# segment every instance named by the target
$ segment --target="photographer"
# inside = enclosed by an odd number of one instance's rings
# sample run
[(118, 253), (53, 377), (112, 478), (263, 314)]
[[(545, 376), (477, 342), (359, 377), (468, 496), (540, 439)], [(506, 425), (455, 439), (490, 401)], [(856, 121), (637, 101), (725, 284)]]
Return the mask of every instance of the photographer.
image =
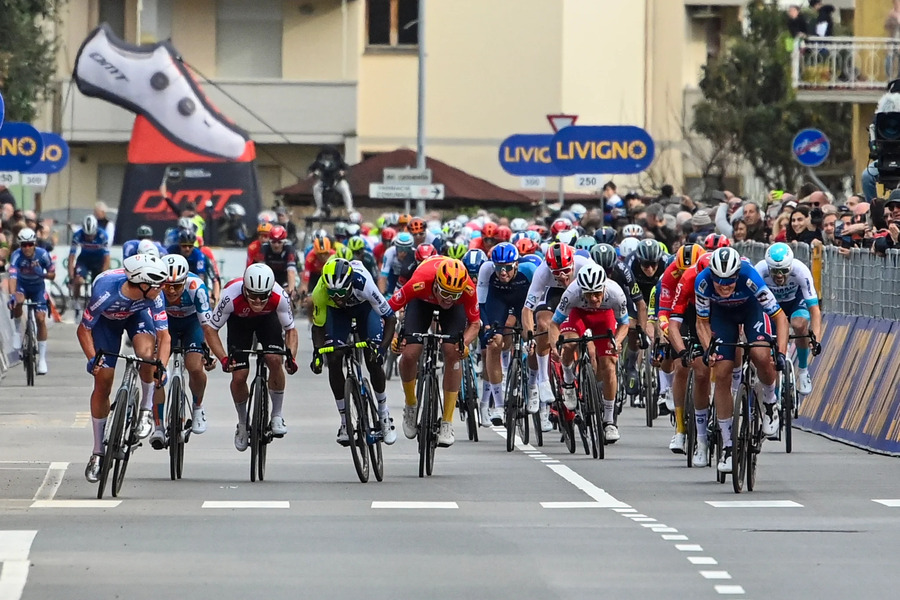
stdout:
[(841, 254), (848, 255), (851, 248), (870, 248), (872, 244), (872, 228), (868, 222), (869, 204), (864, 202), (855, 205), (849, 215), (845, 215), (836, 223), (835, 234), (836, 245), (840, 247)]

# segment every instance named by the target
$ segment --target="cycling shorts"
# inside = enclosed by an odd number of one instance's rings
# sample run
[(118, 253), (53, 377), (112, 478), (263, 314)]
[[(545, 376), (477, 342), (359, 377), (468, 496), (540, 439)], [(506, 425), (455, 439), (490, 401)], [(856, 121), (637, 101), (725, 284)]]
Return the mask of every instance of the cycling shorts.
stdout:
[[(770, 319), (757, 302), (747, 302), (743, 306), (724, 309), (715, 305), (710, 308), (710, 326), (715, 340), (724, 343), (735, 343), (739, 342), (742, 325), (746, 340), (749, 343), (768, 341), (772, 340), (772, 328)], [(736, 352), (735, 347), (718, 347), (717, 352), (717, 360), (734, 361)]]
[(80, 254), (76, 261), (75, 270), (75, 274), (83, 279), (87, 279), (89, 274), (91, 280), (95, 279), (99, 274), (103, 272), (103, 258), (99, 259), (82, 259)]
[(789, 320), (795, 318), (803, 318), (809, 321), (811, 317), (805, 299), (801, 298), (796, 299), (785, 303), (780, 303), (780, 305), (785, 314), (789, 317)]
[(383, 338), (383, 320), (367, 301), (354, 306), (345, 308), (327, 307), (327, 318), (324, 325), (326, 334), (327, 344), (329, 345), (346, 343), (350, 337), (352, 321), (355, 318), (361, 339), (380, 344)]
[(233, 370), (249, 369), (249, 356), (246, 351), (253, 347), (253, 335), (256, 334), (256, 339), (264, 349), (282, 351), (284, 350), (283, 330), (275, 311), (261, 316), (249, 317), (240, 317), (232, 316), (228, 318), (227, 339), (227, 348), (229, 356), (233, 359)]
[(467, 325), (467, 320), (464, 306), (460, 304), (453, 305), (448, 309), (444, 309), (439, 306), (420, 299), (414, 299), (407, 304), (403, 330), (407, 344), (421, 344), (422, 340), (410, 335), (416, 333), (425, 333), (429, 331), (433, 313), (436, 309), (439, 313), (438, 318), (442, 334), (452, 336), (461, 336)]
[[(120, 352), (122, 333), (127, 332), (130, 339), (134, 339), (135, 335), (142, 334), (148, 334), (156, 337), (156, 330), (153, 318), (148, 308), (131, 315), (125, 319), (108, 319), (102, 316), (97, 321), (91, 331), (95, 351), (103, 351), (116, 353)], [(106, 356), (103, 360), (104, 365), (112, 368), (116, 367), (117, 357)]]
[[(568, 317), (560, 326), (560, 333), (575, 333), (579, 337), (584, 336), (587, 330), (591, 330), (591, 335), (602, 335), (610, 331), (614, 334), (618, 326), (613, 310), (609, 309), (594, 311), (589, 311), (579, 308), (572, 308)], [(614, 340), (598, 340), (592, 342), (598, 356), (618, 356)]]
[(184, 348), (186, 352), (203, 352), (204, 334), (199, 320), (195, 314), (190, 316), (181, 318), (168, 316), (168, 326), (171, 338), (171, 343), (170, 347), (179, 347)]
[(17, 292), (21, 292), (25, 296), (25, 300), (34, 302), (38, 304), (36, 310), (40, 312), (48, 312), (44, 279), (37, 282), (24, 282), (21, 280), (17, 280)]
[(534, 312), (546, 311), (555, 312), (556, 309), (562, 296), (565, 291), (565, 288), (555, 287), (550, 287), (547, 292), (544, 301), (535, 308)]

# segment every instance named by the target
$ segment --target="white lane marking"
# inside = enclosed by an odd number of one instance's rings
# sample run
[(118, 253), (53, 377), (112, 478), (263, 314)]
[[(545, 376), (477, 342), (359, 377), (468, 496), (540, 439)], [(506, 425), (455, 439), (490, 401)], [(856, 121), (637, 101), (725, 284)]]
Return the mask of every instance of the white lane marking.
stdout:
[(636, 509), (632, 508), (615, 508), (614, 511), (618, 513), (635, 513), (639, 512)]
[(625, 508), (630, 506), (618, 500), (577, 473), (565, 465), (548, 465), (549, 468), (581, 490), (598, 502), (604, 504), (606, 508)]
[(603, 505), (596, 502), (541, 502), (541, 507), (549, 509), (559, 509), (582, 508), (607, 508)]
[(703, 551), (702, 547), (697, 544), (676, 544), (676, 549), (683, 552), (699, 552)]
[(900, 499), (873, 499), (873, 503), (874, 502), (881, 504), (887, 507), (900, 507)]
[(682, 534), (672, 535), (661, 535), (663, 540), (670, 541), (686, 541), (689, 539), (687, 535)]
[(0, 531), (0, 561), (23, 560), (27, 559), (34, 538), (38, 530), (20, 530), (18, 531)]
[(714, 587), (716, 592), (723, 595), (741, 595), (745, 593), (743, 587), (739, 585), (716, 585)]
[(377, 509), (458, 509), (457, 502), (435, 502), (413, 501), (373, 501), (370, 508)]
[(732, 578), (730, 574), (726, 571), (705, 571), (701, 570), (700, 573), (704, 578), (709, 579), (718, 579), (723, 580)]
[(98, 508), (115, 508), (123, 502), (120, 500), (36, 500), (30, 506), (30, 508), (56, 508), (60, 509), (81, 508), (97, 509)]
[(688, 559), (692, 564), (699, 565), (714, 565), (718, 564), (715, 558), (707, 556), (689, 556)]
[(677, 533), (677, 528), (667, 527), (657, 527), (652, 529), (654, 532), (659, 533)]
[(559, 464), (560, 462), (559, 460), (553, 459), (548, 459), (540, 461), (545, 464)]
[(42, 483), (34, 495), (33, 500), (52, 500), (61, 484), (68, 466), (69, 462), (52, 462), (49, 467)]
[(633, 521), (638, 522), (656, 522), (658, 521), (654, 518), (645, 516), (641, 517), (638, 517), (635, 516), (631, 517)]
[(91, 422), (91, 414), (88, 410), (88, 412), (76, 412), (75, 418), (71, 426), (73, 428), (84, 428), (88, 426)]
[(803, 505), (793, 501), (787, 500), (771, 500), (757, 501), (741, 500), (739, 501), (706, 501), (706, 503), (715, 508), (792, 508), (803, 507)]
[(623, 515), (629, 518), (642, 518), (647, 517), (647, 515), (640, 513), (635, 513), (631, 514), (627, 514)]
[(204, 501), (201, 508), (218, 509), (286, 509), (290, 508), (290, 501)]
[(3, 564), (0, 568), (0, 600), (19, 600), (26, 584), (31, 562), (28, 557), (37, 530), (22, 530), (20, 531), (0, 531), (0, 560)]

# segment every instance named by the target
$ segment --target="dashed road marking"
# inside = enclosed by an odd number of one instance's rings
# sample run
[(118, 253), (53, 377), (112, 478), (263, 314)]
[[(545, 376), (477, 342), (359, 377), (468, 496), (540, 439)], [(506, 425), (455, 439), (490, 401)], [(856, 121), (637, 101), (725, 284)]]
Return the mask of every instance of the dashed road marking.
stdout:
[(709, 579), (732, 579), (731, 575), (726, 571), (707, 571), (701, 570), (700, 573), (704, 578)]
[(900, 507), (900, 499), (873, 499), (873, 503), (874, 502), (881, 504), (887, 507)]
[(69, 462), (51, 462), (44, 479), (34, 496), (33, 500), (52, 500), (61, 484), (68, 466)]
[(290, 501), (204, 501), (201, 508), (216, 509), (286, 509), (290, 508)]
[(560, 509), (583, 508), (606, 508), (604, 505), (597, 502), (541, 502), (541, 507), (549, 509)]
[(35, 500), (30, 506), (30, 508), (43, 508), (62, 509), (85, 508), (89, 509), (108, 508), (115, 508), (123, 502), (120, 500)]
[(91, 414), (88, 410), (87, 412), (76, 412), (75, 418), (71, 426), (73, 428), (84, 428), (88, 426), (91, 422)]
[(794, 501), (786, 500), (771, 500), (755, 501), (741, 500), (739, 501), (706, 501), (707, 504), (716, 508), (799, 508), (804, 506)]
[(377, 509), (458, 509), (457, 502), (443, 502), (405, 501), (373, 501), (370, 508)]
[(22, 531), (0, 531), (0, 561), (2, 561), (2, 569), (0, 569), (0, 600), (19, 600), (26, 584), (31, 562), (28, 557), (37, 530), (24, 530)]
[(743, 587), (739, 585), (716, 585), (714, 587), (716, 592), (723, 595), (741, 595), (745, 593)]
[(715, 558), (707, 556), (689, 556), (688, 559), (692, 564), (699, 565), (714, 565), (718, 564)]

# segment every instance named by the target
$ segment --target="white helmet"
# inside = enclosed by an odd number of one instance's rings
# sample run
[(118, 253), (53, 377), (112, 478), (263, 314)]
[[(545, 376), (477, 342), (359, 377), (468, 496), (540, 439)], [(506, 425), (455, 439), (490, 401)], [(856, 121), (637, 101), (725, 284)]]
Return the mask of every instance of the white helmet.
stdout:
[(735, 277), (741, 269), (741, 258), (739, 252), (733, 248), (729, 247), (724, 247), (714, 251), (710, 260), (709, 267), (714, 276), (721, 279), (730, 279)]
[(26, 227), (20, 230), (18, 234), (17, 239), (20, 244), (25, 243), (36, 243), (36, 234), (34, 230), (30, 228)]
[(160, 286), (165, 281), (168, 274), (166, 266), (160, 258), (146, 254), (136, 254), (123, 260), (123, 265), (129, 282), (133, 284), (149, 284), (155, 286)]
[(619, 244), (620, 256), (626, 257), (633, 253), (636, 250), (640, 243), (640, 240), (634, 237), (627, 237)]
[(623, 227), (622, 231), (622, 235), (627, 238), (628, 237), (634, 237), (639, 238), (643, 237), (644, 233), (643, 229), (640, 225), (636, 224), (628, 224)]
[(585, 206), (579, 203), (575, 203), (577, 204), (572, 205), (569, 210), (573, 213), (576, 219), (580, 221), (582, 217), (586, 214), (587, 210)]
[(794, 258), (792, 250), (786, 243), (780, 242), (774, 244), (767, 249), (765, 257), (766, 263), (770, 269), (782, 269), (786, 270), (791, 268)]
[(83, 232), (85, 235), (92, 236), (96, 235), (98, 228), (98, 223), (97, 218), (93, 215), (87, 215), (83, 221)]
[(168, 274), (166, 283), (181, 283), (187, 280), (189, 272), (189, 266), (185, 257), (180, 254), (167, 254), (162, 259), (166, 266)]
[(363, 217), (361, 213), (357, 211), (351, 211), (348, 216), (349, 222), (356, 224), (362, 224)]
[(528, 222), (523, 218), (516, 218), (511, 221), (510, 225), (510, 229), (514, 232), (522, 232), (526, 230), (528, 226)]
[(578, 232), (575, 230), (566, 230), (558, 232), (556, 236), (556, 240), (562, 243), (567, 244), (574, 247), (575, 241), (578, 237)]
[(155, 243), (152, 240), (146, 239), (140, 241), (137, 248), (137, 254), (148, 254), (159, 258), (160, 254), (158, 249)]
[(198, 229), (197, 224), (191, 219), (187, 217), (180, 217), (177, 222), (177, 228), (192, 231), (196, 233)]
[(589, 263), (577, 272), (576, 279), (580, 287), (583, 292), (604, 292), (607, 278), (605, 271), (601, 266), (594, 263)]
[(249, 293), (259, 295), (271, 293), (275, 283), (275, 278), (272, 269), (267, 265), (263, 263), (255, 263), (246, 268), (243, 278), (243, 289)]

